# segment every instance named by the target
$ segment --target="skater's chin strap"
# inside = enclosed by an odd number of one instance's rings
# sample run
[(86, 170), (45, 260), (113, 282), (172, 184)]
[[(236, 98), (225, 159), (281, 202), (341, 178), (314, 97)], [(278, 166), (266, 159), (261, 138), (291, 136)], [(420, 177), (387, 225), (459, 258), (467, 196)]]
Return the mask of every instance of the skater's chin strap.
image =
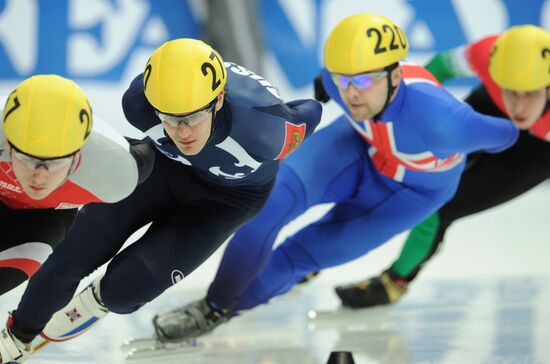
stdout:
[(391, 77), (393, 70), (397, 69), (399, 65), (397, 62), (385, 67), (384, 70), (387, 74), (386, 78), (387, 80), (387, 93), (385, 102), (383, 107), (379, 113), (375, 115), (372, 119), (375, 121), (380, 121), (383, 116), (384, 113), (389, 105), (391, 99), (397, 87), (393, 86)]

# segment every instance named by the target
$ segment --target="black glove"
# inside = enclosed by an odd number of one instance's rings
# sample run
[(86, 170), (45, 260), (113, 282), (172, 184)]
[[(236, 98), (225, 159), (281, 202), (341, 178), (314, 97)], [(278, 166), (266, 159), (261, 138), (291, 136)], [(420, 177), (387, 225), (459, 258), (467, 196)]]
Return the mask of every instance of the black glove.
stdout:
[(129, 151), (136, 161), (138, 169), (138, 184), (139, 184), (146, 180), (149, 176), (154, 167), (155, 155), (153, 148), (149, 143), (144, 140), (133, 139), (129, 137), (125, 137), (129, 144), (130, 144)]
[(327, 103), (331, 98), (327, 93), (323, 85), (322, 78), (322, 73), (320, 73), (314, 80), (314, 98), (322, 103)]

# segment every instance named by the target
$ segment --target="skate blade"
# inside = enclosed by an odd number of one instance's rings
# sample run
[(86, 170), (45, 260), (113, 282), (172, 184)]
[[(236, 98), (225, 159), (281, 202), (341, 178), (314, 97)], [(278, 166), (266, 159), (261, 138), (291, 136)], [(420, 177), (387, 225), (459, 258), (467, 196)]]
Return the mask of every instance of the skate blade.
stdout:
[(120, 348), (123, 353), (127, 353), (133, 349), (137, 349), (154, 348), (157, 343), (157, 339), (154, 337), (148, 337), (146, 338), (130, 338), (124, 341), (121, 346)]
[(132, 362), (155, 359), (156, 360), (163, 358), (164, 359), (174, 356), (175, 357), (187, 354), (195, 354), (203, 349), (205, 345), (194, 339), (177, 343), (164, 343), (152, 338), (144, 338), (142, 339), (138, 339), (130, 340), (123, 345), (126, 348), (124, 357), (125, 361)]

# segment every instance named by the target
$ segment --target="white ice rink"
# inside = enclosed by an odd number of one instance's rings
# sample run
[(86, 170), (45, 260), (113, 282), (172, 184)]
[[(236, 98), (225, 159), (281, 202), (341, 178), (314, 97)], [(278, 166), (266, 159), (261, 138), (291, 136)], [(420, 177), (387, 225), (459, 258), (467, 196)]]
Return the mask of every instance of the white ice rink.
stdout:
[[(403, 236), (399, 236), (367, 256), (343, 266), (322, 272), (318, 279), (269, 304), (234, 319), (211, 334), (198, 341), (204, 348), (188, 353), (176, 352), (162, 359), (126, 360), (120, 348), (125, 338), (151, 335), (150, 319), (155, 312), (201, 297), (213, 276), (221, 255), (221, 249), (206, 263), (177, 286), (167, 291), (156, 301), (129, 316), (110, 315), (89, 332), (71, 342), (46, 346), (30, 363), (168, 363), (283, 364), (298, 363), (325, 364), (331, 351), (351, 350), (357, 363), (550, 363), (550, 266), (549, 225), (550, 185), (545, 184), (516, 200), (496, 209), (459, 221), (449, 231), (443, 248), (417, 279), (409, 293), (400, 303), (391, 307), (355, 311), (340, 309), (332, 288), (336, 283), (352, 281), (379, 272), (394, 259), (403, 241)], [(0, 313), (15, 307), (21, 289), (2, 297)], [(306, 219), (319, 215), (318, 210), (310, 212)], [(312, 320), (307, 317), (314, 310), (318, 316)]]

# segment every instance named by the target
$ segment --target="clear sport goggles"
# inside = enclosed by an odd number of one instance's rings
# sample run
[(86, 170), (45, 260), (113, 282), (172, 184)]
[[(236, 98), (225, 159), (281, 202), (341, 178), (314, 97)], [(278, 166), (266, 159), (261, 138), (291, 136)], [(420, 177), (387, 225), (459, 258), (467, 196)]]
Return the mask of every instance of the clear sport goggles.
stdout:
[(67, 166), (71, 164), (73, 160), (75, 155), (73, 154), (69, 156), (59, 158), (43, 159), (34, 157), (26, 154), (18, 150), (12, 145), (11, 151), (13, 156), (19, 161), (23, 163), (26, 167), (32, 170), (36, 170), (40, 167), (44, 167), (47, 171), (52, 172), (58, 171)]
[(351, 83), (358, 89), (363, 90), (371, 87), (374, 82), (383, 78), (387, 76), (387, 71), (379, 71), (377, 72), (372, 72), (354, 75), (355, 76), (347, 76), (339, 74), (332, 74), (333, 81), (338, 87), (342, 89), (347, 89)]
[(178, 116), (170, 114), (163, 113), (155, 109), (155, 112), (158, 117), (161, 121), (166, 123), (170, 126), (175, 128), (182, 124), (192, 127), (197, 125), (206, 119), (207, 115), (212, 112), (216, 104), (217, 98), (204, 108), (191, 114), (183, 116)]

